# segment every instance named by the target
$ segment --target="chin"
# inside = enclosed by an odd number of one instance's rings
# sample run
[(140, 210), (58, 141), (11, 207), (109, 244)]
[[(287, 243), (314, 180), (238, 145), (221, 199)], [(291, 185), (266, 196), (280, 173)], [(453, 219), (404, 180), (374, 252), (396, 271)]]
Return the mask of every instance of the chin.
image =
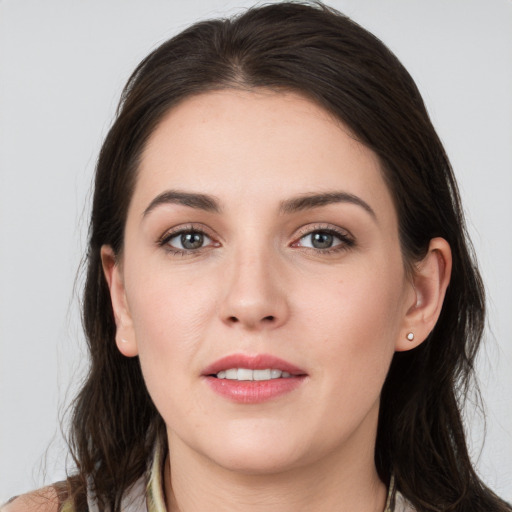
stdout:
[(299, 436), (295, 437), (288, 431), (278, 431), (274, 430), (268, 431), (261, 430), (257, 432), (249, 430), (244, 432), (233, 433), (220, 439), (216, 442), (203, 447), (203, 452), (208, 458), (219, 466), (227, 470), (248, 475), (265, 475), (281, 473), (294, 469), (308, 463), (315, 451), (309, 443), (303, 441)]
[(241, 474), (250, 475), (272, 475), (285, 472), (296, 468), (301, 465), (296, 453), (285, 453), (282, 451), (268, 450), (264, 449), (252, 450), (246, 448), (243, 450), (239, 450), (234, 454), (230, 449), (229, 453), (225, 453), (213, 460), (220, 466), (229, 471)]

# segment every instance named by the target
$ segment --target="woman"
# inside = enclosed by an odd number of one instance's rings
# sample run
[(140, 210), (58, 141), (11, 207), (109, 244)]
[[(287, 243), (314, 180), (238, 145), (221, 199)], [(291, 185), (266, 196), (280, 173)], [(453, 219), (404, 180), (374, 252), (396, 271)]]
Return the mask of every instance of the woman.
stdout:
[(483, 287), (468, 247), (457, 188), (448, 161), (411, 77), (381, 42), (348, 19), (326, 7), (284, 3), (254, 9), (233, 20), (206, 22), (193, 26), (157, 49), (140, 64), (125, 89), (117, 118), (103, 146), (97, 168), (84, 299), (84, 322), (92, 359), (90, 374), (76, 401), (71, 442), (78, 473), (41, 494), (13, 501), (6, 510), (205, 510), (329, 510), (505, 511), (511, 509), (480, 482), (469, 459), (458, 405), (467, 388), (484, 321)]

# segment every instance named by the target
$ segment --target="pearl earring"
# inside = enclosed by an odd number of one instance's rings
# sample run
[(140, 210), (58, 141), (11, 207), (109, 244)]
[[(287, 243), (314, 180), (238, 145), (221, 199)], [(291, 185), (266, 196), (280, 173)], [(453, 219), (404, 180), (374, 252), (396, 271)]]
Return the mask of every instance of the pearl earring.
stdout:
[(409, 332), (406, 337), (407, 337), (407, 340), (412, 342), (414, 339), (414, 334), (413, 332)]

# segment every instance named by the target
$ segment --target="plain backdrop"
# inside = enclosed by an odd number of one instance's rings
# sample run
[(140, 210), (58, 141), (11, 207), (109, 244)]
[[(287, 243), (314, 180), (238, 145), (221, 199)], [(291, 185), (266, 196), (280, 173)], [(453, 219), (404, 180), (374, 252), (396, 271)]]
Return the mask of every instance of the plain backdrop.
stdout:
[[(0, 500), (64, 477), (67, 458), (59, 423), (87, 365), (78, 312), (78, 298), (82, 279), (75, 279), (86, 241), (91, 178), (100, 144), (110, 125), (121, 88), (136, 64), (154, 47), (196, 20), (236, 13), (254, 2), (241, 0), (0, 0)], [(327, 3), (350, 16), (381, 38), (399, 57), (416, 80), (437, 129), (447, 149), (458, 178), (472, 236), (487, 288), (489, 303), (489, 327), (478, 370), (487, 411), (487, 434), (484, 446), (482, 417), (468, 409), (467, 420), (472, 455), (484, 480), (505, 499), (512, 500), (512, 36), (512, 1), (506, 0), (333, 0)]]

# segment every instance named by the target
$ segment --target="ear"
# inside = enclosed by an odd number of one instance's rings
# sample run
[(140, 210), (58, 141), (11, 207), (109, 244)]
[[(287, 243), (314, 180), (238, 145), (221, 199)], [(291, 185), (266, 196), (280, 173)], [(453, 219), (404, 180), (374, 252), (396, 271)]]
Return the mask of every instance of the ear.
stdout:
[(101, 249), (101, 258), (104, 274), (109, 288), (116, 326), (116, 344), (120, 352), (127, 357), (135, 357), (138, 353), (138, 349), (135, 337), (132, 320), (127, 302), (121, 266), (118, 261), (113, 250), (110, 246), (104, 245)]
[(427, 254), (422, 260), (415, 265), (412, 278), (413, 298), (405, 316), (403, 329), (400, 338), (396, 344), (395, 351), (405, 351), (414, 348), (422, 343), (428, 336), (433, 329), (439, 317), (451, 275), (452, 261), (451, 249), (447, 241), (442, 238), (434, 238), (430, 242)]

